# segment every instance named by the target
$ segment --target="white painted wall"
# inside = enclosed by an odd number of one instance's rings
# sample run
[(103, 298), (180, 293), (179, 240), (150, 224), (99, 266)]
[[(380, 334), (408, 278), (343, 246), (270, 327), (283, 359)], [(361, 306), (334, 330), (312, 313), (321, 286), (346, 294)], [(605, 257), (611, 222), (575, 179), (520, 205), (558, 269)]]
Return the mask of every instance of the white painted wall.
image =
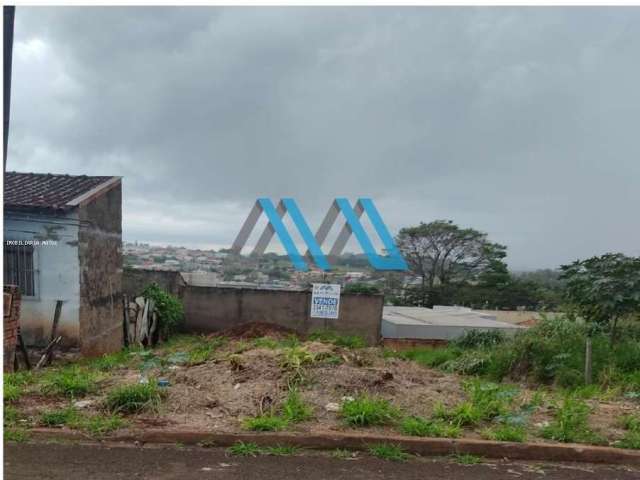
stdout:
[(50, 335), (56, 300), (64, 300), (62, 308), (58, 333), (63, 336), (63, 343), (67, 345), (79, 343), (79, 320), (80, 280), (78, 249), (78, 222), (77, 213), (71, 213), (64, 216), (46, 216), (41, 214), (10, 212), (4, 211), (4, 240), (33, 240), (43, 236), (56, 241), (56, 245), (38, 245), (34, 247), (34, 267), (36, 271), (36, 297), (23, 297), (20, 322), (24, 340), (28, 345), (39, 344), (46, 344)]

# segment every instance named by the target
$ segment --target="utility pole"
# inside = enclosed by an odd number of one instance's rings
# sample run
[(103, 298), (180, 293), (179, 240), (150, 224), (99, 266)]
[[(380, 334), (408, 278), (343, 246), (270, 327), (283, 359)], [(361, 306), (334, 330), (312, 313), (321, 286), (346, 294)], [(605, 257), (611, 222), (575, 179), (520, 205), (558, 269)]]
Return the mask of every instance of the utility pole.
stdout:
[(5, 172), (6, 168), (9, 128), (11, 90), (12, 64), (12, 58), (13, 44), (14, 28), (15, 6), (4, 6), (3, 11), (4, 23), (3, 27), (4, 37), (4, 49), (3, 53), (4, 63), (4, 79), (3, 99), (4, 103), (3, 142), (3, 172)]

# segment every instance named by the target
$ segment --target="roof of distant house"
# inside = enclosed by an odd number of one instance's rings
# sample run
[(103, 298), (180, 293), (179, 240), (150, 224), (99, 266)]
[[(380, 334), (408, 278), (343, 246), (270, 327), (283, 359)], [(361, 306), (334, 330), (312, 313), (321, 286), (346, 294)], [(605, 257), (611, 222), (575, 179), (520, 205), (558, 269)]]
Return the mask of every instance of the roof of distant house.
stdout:
[(4, 203), (5, 209), (31, 209), (54, 210), (70, 210), (93, 198), (102, 191), (120, 181), (121, 177), (99, 176), (77, 176), (57, 174), (6, 172), (4, 176)]

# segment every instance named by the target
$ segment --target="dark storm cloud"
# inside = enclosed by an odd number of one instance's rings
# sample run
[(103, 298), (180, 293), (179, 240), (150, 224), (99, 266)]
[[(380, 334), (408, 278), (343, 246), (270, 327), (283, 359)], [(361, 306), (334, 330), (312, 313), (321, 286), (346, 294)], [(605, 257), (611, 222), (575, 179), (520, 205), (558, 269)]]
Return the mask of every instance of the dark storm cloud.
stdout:
[(223, 245), (230, 244), (253, 200), (259, 195), (296, 197), (314, 227), (335, 195), (373, 197), (391, 229), (441, 217), (484, 230), (510, 248), (510, 264), (515, 267), (552, 266), (580, 257), (612, 250), (640, 254), (640, 228), (637, 211), (640, 200), (640, 148), (638, 140), (640, 105), (640, 11), (636, 8), (587, 9), (391, 8), (54, 8), (17, 8), (9, 169), (125, 175), (125, 237), (129, 239)]

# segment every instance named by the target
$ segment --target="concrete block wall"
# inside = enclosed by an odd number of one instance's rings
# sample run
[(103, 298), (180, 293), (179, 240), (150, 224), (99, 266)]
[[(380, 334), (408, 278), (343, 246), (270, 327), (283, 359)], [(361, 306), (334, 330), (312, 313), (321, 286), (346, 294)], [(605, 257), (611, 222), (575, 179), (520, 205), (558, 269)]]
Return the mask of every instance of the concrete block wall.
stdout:
[(185, 313), (186, 330), (195, 332), (204, 333), (214, 332), (251, 322), (266, 322), (288, 327), (302, 334), (307, 334), (317, 330), (328, 328), (343, 334), (354, 334), (362, 336), (368, 344), (373, 345), (379, 342), (383, 302), (383, 295), (349, 294), (341, 295), (339, 316), (338, 320), (310, 318), (311, 292), (225, 287), (205, 287), (187, 286), (183, 297)]

